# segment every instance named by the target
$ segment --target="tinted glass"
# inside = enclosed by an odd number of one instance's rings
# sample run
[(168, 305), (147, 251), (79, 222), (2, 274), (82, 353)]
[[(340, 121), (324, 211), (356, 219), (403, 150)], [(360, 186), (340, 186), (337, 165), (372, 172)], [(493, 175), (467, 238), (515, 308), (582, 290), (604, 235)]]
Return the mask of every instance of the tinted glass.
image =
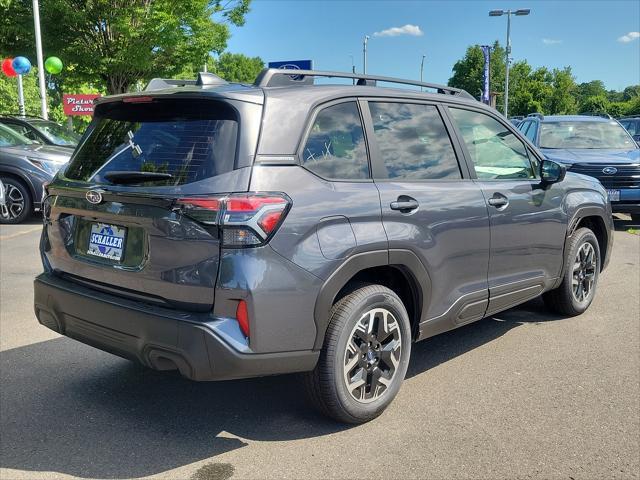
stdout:
[(627, 121), (622, 121), (620, 122), (625, 129), (632, 135), (636, 135), (640, 134), (640, 122), (638, 121), (629, 120)]
[(7, 126), (0, 124), (0, 147), (6, 147), (24, 145), (33, 143), (33, 142), (19, 133), (12, 129)]
[(530, 141), (535, 143), (535, 139), (537, 130), (537, 123), (532, 121), (531, 123), (530, 121), (530, 126), (525, 134), (526, 136)]
[(180, 185), (201, 180), (231, 171), (234, 167), (238, 128), (235, 113), (229, 106), (221, 102), (160, 100), (151, 103), (133, 104), (118, 102), (104, 104), (98, 107), (87, 137), (76, 152), (64, 174), (71, 179), (96, 183), (110, 183), (103, 177), (107, 172), (122, 171), (170, 173), (171, 179), (144, 183), (148, 185)]
[(303, 165), (310, 170), (322, 177), (336, 179), (365, 179), (369, 177), (368, 161), (362, 124), (358, 108), (355, 102), (347, 102), (328, 107), (320, 112), (315, 120), (303, 151)]
[(387, 172), (387, 177), (413, 180), (420, 179), (459, 179), (461, 176), (454, 150), (441, 118), (435, 106), (412, 104), (370, 102), (370, 107), (376, 140)]
[(80, 136), (73, 132), (70, 132), (69, 130), (54, 122), (48, 121), (37, 120), (29, 122), (47, 137), (51, 141), (57, 145), (63, 145), (74, 146), (78, 143)]
[(475, 167), (476, 174), (479, 179), (508, 179), (535, 178), (535, 174), (523, 143), (509, 130), (499, 122), (486, 114), (460, 109), (450, 108), (451, 113), (462, 135)]
[(636, 148), (635, 143), (623, 127), (615, 121), (588, 121), (570, 121), (548, 122), (542, 123), (539, 144), (540, 148), (571, 149), (631, 149)]

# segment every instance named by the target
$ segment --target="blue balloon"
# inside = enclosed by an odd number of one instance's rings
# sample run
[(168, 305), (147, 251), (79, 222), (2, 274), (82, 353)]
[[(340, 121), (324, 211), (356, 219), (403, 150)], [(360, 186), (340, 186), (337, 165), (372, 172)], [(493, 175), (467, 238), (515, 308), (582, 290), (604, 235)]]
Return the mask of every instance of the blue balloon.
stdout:
[(12, 64), (13, 68), (17, 74), (23, 75), (28, 74), (31, 69), (31, 63), (27, 58), (22, 56), (14, 57)]

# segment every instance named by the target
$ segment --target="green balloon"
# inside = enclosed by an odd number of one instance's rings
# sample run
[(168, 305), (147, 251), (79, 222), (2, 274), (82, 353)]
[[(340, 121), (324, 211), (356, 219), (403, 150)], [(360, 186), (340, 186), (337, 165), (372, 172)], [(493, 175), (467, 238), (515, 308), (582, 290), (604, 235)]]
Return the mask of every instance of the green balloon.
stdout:
[(61, 72), (63, 68), (63, 62), (57, 57), (53, 56), (46, 59), (45, 64), (45, 68), (48, 73), (53, 74), (57, 74)]

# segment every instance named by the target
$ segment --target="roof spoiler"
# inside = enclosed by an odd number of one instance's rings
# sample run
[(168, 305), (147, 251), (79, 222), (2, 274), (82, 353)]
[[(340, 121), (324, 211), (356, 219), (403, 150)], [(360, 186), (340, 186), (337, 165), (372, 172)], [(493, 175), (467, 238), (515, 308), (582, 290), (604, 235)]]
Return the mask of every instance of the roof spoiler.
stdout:
[(205, 87), (228, 84), (227, 81), (217, 75), (206, 72), (199, 72), (196, 80), (170, 79), (155, 78), (151, 80), (145, 89), (147, 91), (159, 90), (178, 87), (193, 86)]

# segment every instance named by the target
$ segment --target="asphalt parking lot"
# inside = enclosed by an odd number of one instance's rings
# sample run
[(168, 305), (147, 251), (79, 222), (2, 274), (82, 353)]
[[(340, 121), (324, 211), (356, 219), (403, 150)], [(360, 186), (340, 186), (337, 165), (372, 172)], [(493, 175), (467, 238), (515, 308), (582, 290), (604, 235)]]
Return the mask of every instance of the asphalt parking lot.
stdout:
[(172, 374), (154, 372), (51, 332), (37, 323), (32, 310), (32, 280), (41, 269), (37, 248), (40, 227), (36, 219), (28, 224), (0, 227), (0, 469), (0, 478), (131, 478), (146, 477), (220, 480), (231, 478), (434, 478), (575, 478), (640, 478), (640, 236), (632, 231), (630, 221), (618, 221), (611, 266), (601, 276), (598, 294), (588, 313), (574, 319), (547, 314), (539, 300), (415, 345), (407, 378), (397, 399), (382, 417), (364, 426), (348, 427), (333, 423), (309, 410), (295, 376), (214, 383), (194, 383)]

